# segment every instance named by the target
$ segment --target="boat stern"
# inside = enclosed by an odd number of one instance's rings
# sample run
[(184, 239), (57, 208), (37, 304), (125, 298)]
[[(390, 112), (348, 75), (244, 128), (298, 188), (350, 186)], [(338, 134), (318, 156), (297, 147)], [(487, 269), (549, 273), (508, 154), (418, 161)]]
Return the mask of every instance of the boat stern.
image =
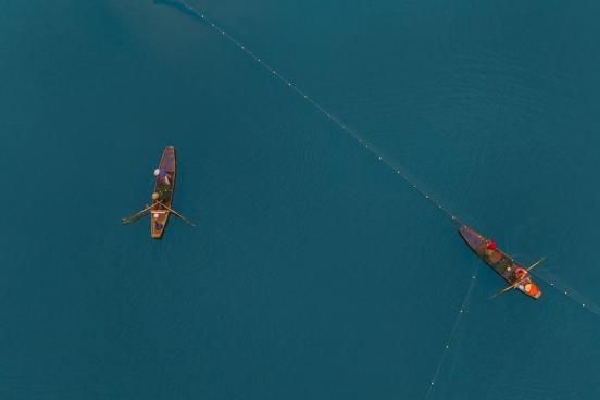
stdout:
[(519, 287), (517, 288), (529, 297), (532, 298), (536, 300), (540, 298), (542, 294), (542, 292), (539, 288), (534, 282), (531, 282), (524, 285), (517, 286)]
[(163, 235), (167, 222), (168, 222), (169, 212), (164, 210), (156, 210), (151, 212), (151, 237), (154, 239), (161, 239)]

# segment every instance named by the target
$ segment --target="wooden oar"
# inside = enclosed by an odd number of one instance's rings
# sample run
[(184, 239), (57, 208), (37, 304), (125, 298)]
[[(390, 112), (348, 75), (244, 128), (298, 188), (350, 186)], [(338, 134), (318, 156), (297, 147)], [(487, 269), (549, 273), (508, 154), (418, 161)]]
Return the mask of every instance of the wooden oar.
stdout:
[(546, 257), (542, 257), (542, 258), (527, 268), (527, 272), (531, 271), (532, 269), (544, 261), (545, 261)]
[(144, 215), (149, 212), (149, 211), (152, 207), (152, 205), (151, 205), (146, 208), (128, 217), (122, 218), (122, 222), (123, 224), (127, 224), (136, 222)]
[(514, 289), (522, 283), (524, 282), (527, 277), (527, 275), (526, 274), (523, 278), (511, 285), (507, 287), (506, 287), (493, 295), (489, 297), (489, 299), (494, 298), (501, 295), (506, 293), (511, 290)]
[(196, 225), (188, 220), (186, 217), (169, 207), (165, 205), (165, 204), (161, 202), (162, 206), (166, 209), (171, 212), (175, 215), (182, 219), (185, 223), (191, 226), (195, 227)]
[(514, 289), (520, 282), (521, 284), (521, 280), (516, 283), (510, 286), (506, 287), (498, 292), (490, 296), (489, 299), (491, 299), (506, 293), (510, 290)]

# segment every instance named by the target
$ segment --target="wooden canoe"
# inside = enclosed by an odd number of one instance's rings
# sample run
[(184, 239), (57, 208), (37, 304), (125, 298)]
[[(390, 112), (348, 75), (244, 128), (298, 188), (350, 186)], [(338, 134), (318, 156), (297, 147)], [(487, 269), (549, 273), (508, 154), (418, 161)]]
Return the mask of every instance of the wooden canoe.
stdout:
[(163, 235), (171, 213), (175, 186), (176, 174), (176, 155), (174, 146), (167, 146), (163, 151), (159, 166), (155, 184), (152, 196), (152, 207), (150, 212), (151, 220), (151, 237), (155, 239), (161, 239)]
[[(509, 285), (512, 285), (519, 281), (516, 275), (516, 271), (522, 268), (514, 262), (510, 256), (499, 249), (489, 249), (488, 245), (491, 241), (487, 238), (481, 235), (471, 228), (467, 226), (460, 226), (459, 233), (469, 247), (493, 269), (508, 282)], [(515, 289), (519, 290), (531, 298), (537, 299), (543, 294), (532, 278), (530, 273), (527, 275)]]

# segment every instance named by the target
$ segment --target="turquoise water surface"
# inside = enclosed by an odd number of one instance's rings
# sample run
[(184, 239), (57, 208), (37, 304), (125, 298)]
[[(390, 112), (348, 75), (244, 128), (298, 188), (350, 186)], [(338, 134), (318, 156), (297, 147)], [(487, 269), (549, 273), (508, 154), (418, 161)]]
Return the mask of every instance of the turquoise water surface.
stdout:
[[(595, 255), (600, 208), (600, 191), (597, 184), (600, 87), (600, 3), (545, 1), (357, 1), (193, 0), (177, 5), (138, 0), (28, 2), (8, 0), (0, 8), (0, 107), (4, 200), (0, 294), (0, 399), (599, 399), (600, 275)], [(548, 257), (537, 273), (544, 296), (536, 303), (515, 292), (489, 301), (488, 297), (504, 283), (463, 244), (452, 221), (402, 179), (403, 175), (464, 222), (492, 238), (524, 265)], [(176, 145), (179, 165), (174, 207), (198, 225), (195, 229), (173, 219), (162, 242), (149, 239), (149, 221), (122, 227), (120, 218), (143, 208), (150, 198), (153, 171), (165, 145)], [(186, 7), (206, 14), (205, 20)]]

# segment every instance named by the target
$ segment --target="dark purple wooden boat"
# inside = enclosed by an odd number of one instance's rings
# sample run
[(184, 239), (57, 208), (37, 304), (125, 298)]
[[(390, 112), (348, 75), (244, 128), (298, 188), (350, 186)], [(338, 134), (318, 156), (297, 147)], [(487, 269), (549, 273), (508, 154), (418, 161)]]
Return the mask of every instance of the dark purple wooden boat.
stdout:
[(510, 256), (496, 247), (491, 240), (481, 235), (468, 226), (461, 226), (459, 232), (461, 236), (472, 250), (511, 285), (518, 284), (514, 287), (533, 299), (538, 299), (542, 294), (541, 290), (533, 281), (530, 274), (528, 274), (524, 268), (516, 264)]
[(175, 149), (172, 145), (164, 148), (159, 167), (155, 172), (156, 180), (152, 196), (152, 207), (150, 211), (151, 217), (151, 237), (155, 239), (161, 239), (171, 214), (175, 184), (176, 172), (176, 158)]

